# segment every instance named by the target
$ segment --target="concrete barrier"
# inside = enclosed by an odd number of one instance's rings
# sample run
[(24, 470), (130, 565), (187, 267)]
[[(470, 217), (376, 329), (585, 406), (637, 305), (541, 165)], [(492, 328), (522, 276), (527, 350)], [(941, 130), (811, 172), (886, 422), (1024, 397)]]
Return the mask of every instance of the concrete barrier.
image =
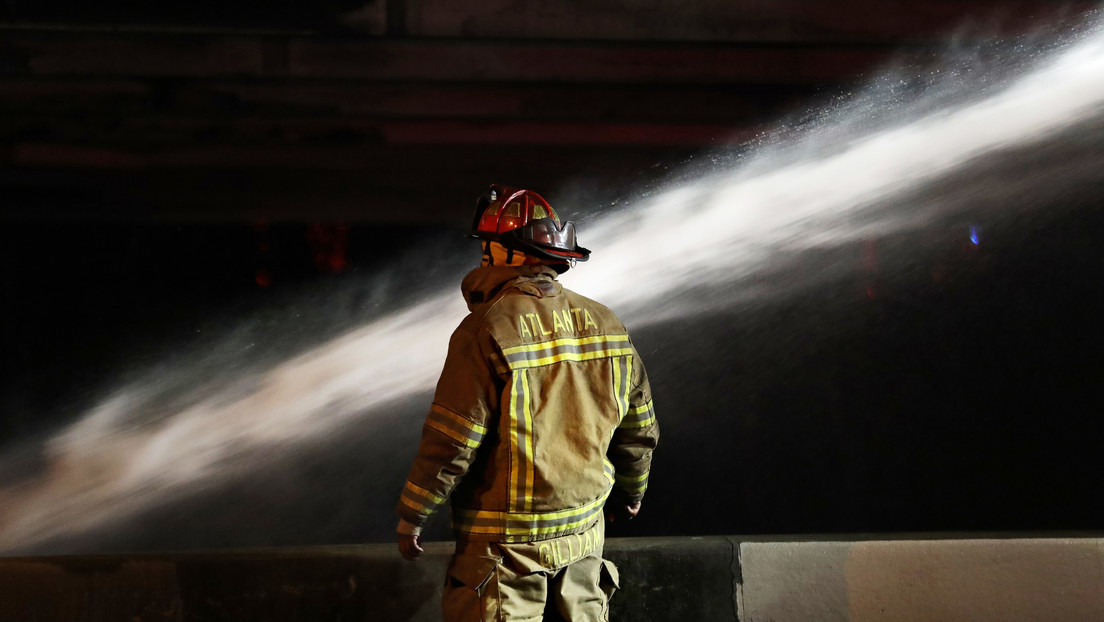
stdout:
[[(921, 621), (1104, 621), (1104, 537), (1078, 537), (858, 540), (703, 537), (608, 540), (606, 555), (621, 568), (622, 588), (613, 600), (613, 619), (640, 621)], [(279, 620), (431, 621), (439, 619), (439, 590), (452, 544), (430, 543), (423, 561), (413, 564), (402, 561), (391, 545), (376, 545), (198, 553), (0, 559), (0, 622)]]

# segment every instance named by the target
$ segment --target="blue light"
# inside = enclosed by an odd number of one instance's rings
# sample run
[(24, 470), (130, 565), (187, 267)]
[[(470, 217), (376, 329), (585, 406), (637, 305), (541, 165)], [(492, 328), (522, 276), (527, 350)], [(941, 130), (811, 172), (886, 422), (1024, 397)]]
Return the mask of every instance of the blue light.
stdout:
[(969, 228), (970, 234), (969, 238), (971, 242), (975, 245), (979, 245), (979, 235), (976, 226), (971, 225)]

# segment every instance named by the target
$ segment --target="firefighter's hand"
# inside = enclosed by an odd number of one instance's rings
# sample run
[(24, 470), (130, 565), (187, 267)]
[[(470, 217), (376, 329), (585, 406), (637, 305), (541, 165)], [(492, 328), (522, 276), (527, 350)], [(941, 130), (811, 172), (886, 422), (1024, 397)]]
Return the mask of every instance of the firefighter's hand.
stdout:
[(637, 502), (633, 504), (616, 505), (613, 511), (608, 512), (607, 517), (609, 522), (615, 522), (619, 514), (620, 515), (624, 515), (628, 521), (633, 519), (638, 513), (641, 507), (641, 502)]
[(421, 535), (410, 535), (398, 534), (398, 547), (401, 554), (407, 561), (417, 561), (420, 556), (424, 551), (421, 545)]

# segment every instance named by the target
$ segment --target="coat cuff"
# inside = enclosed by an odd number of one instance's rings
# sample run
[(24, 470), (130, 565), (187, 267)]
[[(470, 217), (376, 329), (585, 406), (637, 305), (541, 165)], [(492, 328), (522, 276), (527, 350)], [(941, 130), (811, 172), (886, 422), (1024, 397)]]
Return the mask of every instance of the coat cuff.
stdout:
[(423, 528), (421, 526), (413, 524), (405, 520), (400, 520), (396, 529), (397, 533), (410, 536), (419, 536)]

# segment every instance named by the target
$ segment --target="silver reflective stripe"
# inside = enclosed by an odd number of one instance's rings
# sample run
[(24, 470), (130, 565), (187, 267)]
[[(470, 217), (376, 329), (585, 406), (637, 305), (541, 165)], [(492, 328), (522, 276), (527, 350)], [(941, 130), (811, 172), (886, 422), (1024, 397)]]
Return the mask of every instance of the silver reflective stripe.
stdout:
[(542, 366), (564, 361), (584, 361), (632, 354), (632, 347), (627, 335), (619, 334), (574, 338), (562, 338), (530, 345), (517, 346), (503, 350), (503, 355), (506, 363), (511, 370), (515, 370)]
[(523, 370), (513, 372), (509, 408), (511, 467), (510, 476), (509, 509), (523, 513), (532, 509), (534, 474), (533, 455), (534, 451), (533, 426), (527, 371)]
[(431, 407), (426, 423), (430, 427), (466, 446), (475, 448), (480, 445), (487, 431), (487, 428), (443, 407), (435, 403)]
[(645, 403), (629, 409), (628, 414), (620, 424), (618, 428), (627, 429), (646, 428), (656, 422), (652, 399)]
[(616, 483), (618, 487), (632, 494), (643, 494), (647, 488), (649, 472), (643, 474), (638, 476), (628, 476), (616, 475)]
[(619, 422), (624, 420), (629, 410), (629, 395), (631, 388), (632, 355), (615, 358), (613, 369), (613, 382), (616, 393), (615, 398), (618, 410), (618, 418)]
[(556, 512), (536, 513), (503, 512), (454, 509), (453, 525), (459, 532), (475, 535), (488, 535), (506, 538), (507, 542), (525, 540), (541, 536), (552, 536), (570, 531), (586, 525), (600, 515), (604, 504), (610, 492), (608, 488), (601, 497), (592, 502), (580, 507)]
[(423, 488), (419, 487), (408, 480), (401, 495), (400, 499), (403, 503), (420, 514), (429, 515), (434, 511), (436, 507), (444, 503), (444, 499)]

